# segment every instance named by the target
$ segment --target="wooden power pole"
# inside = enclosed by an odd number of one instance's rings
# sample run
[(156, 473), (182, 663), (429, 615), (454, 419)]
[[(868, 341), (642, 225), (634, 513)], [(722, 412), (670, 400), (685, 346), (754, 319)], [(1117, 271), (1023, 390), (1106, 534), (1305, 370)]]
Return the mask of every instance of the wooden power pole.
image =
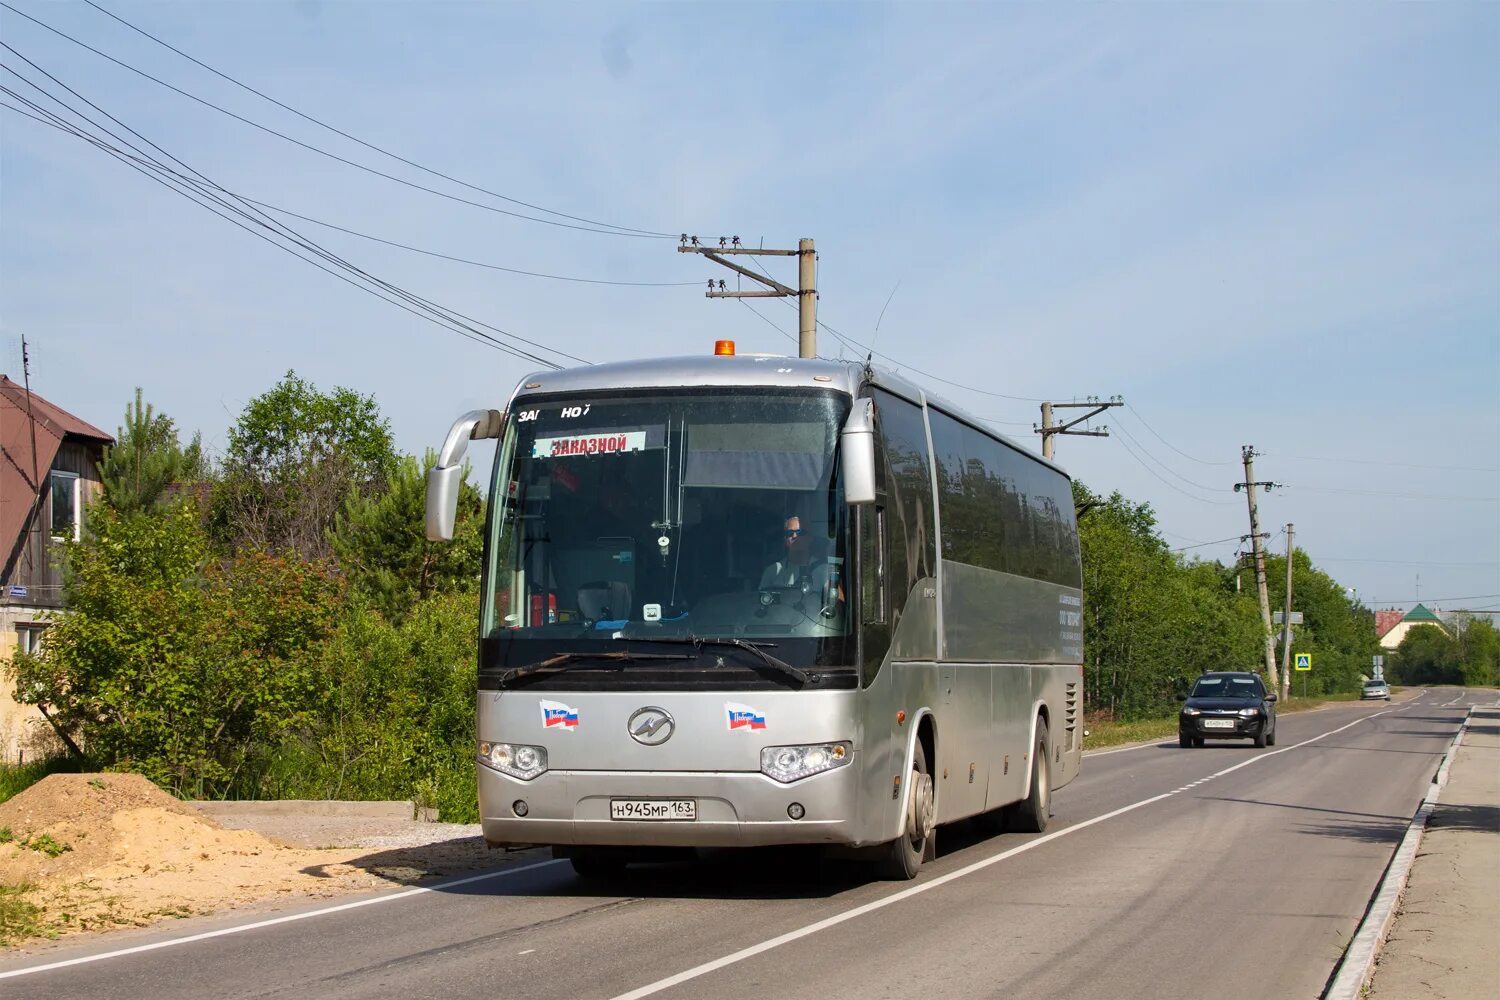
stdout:
[[(678, 252), (699, 254), (739, 274), (765, 286), (765, 290), (730, 291), (723, 280), (708, 280), (707, 298), (771, 298), (796, 297), (799, 305), (799, 357), (816, 358), (816, 254), (813, 239), (800, 239), (798, 250), (749, 248), (742, 246), (738, 237), (718, 237), (716, 246), (705, 245), (698, 237), (682, 234)], [(799, 258), (799, 287), (794, 289), (724, 258), (729, 255), (770, 256), (795, 256)]]
[(1286, 700), (1289, 696), (1290, 689), (1293, 604), (1293, 582), (1294, 524), (1288, 523), (1285, 530), (1287, 535), (1286, 552), (1286, 590), (1283, 619), (1283, 646), (1281, 670), (1281, 699)]
[[(1033, 430), (1042, 436), (1042, 452), (1045, 459), (1052, 460), (1054, 452), (1053, 438), (1058, 435), (1093, 436), (1108, 437), (1108, 427), (1092, 430), (1073, 430), (1072, 428), (1111, 408), (1124, 405), (1123, 396), (1113, 396), (1107, 401), (1099, 401), (1095, 396), (1084, 402), (1071, 402), (1065, 403), (1043, 402), (1041, 406), (1042, 423)], [(1054, 426), (1053, 410), (1063, 408), (1089, 409), (1089, 412), (1066, 423)]]
[(1264, 651), (1267, 679), (1272, 690), (1280, 690), (1275, 652), (1265, 567), (1265, 557), (1261, 534), (1259, 530), (1256, 500), (1256, 488), (1261, 487), (1268, 491), (1280, 484), (1272, 482), (1256, 482), (1253, 477), (1253, 459), (1257, 454), (1250, 444), (1242, 447), (1242, 457), (1245, 473), (1245, 481), (1234, 485), (1235, 491), (1245, 490), (1247, 494), (1251, 539), (1253, 546), (1254, 566), (1264, 633)]

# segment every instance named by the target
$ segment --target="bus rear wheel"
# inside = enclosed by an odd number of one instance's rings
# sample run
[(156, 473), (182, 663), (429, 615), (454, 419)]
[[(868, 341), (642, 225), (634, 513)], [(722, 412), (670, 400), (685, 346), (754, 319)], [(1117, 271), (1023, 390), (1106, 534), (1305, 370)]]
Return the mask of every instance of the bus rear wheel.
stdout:
[(1036, 744), (1034, 749), (1030, 791), (1026, 799), (1011, 807), (1010, 828), (1018, 832), (1042, 833), (1046, 830), (1050, 816), (1050, 767), (1047, 723), (1038, 718)]
[(883, 857), (875, 864), (880, 877), (889, 880), (903, 881), (915, 878), (923, 861), (933, 853), (935, 842), (935, 791), (923, 743), (918, 739), (915, 748), (913, 762), (907, 777), (908, 794), (907, 823), (902, 835), (882, 847)]

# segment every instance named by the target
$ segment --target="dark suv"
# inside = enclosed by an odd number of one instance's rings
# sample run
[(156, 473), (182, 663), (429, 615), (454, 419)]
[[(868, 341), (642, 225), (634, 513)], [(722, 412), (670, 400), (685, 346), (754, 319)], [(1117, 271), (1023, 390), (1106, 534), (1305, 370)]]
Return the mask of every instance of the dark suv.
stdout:
[(1206, 739), (1253, 739), (1257, 747), (1274, 746), (1276, 734), (1275, 694), (1267, 692), (1260, 676), (1249, 672), (1211, 672), (1200, 676), (1185, 699), (1179, 717), (1179, 746), (1202, 747)]

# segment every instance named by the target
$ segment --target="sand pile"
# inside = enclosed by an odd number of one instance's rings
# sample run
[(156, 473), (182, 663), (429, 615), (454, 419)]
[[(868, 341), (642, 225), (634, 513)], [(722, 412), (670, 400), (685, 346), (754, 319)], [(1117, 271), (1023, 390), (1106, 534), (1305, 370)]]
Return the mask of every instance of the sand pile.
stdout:
[(48, 934), (148, 923), (163, 917), (204, 913), (271, 898), (307, 898), (418, 880), (495, 863), (482, 849), (420, 848), (384, 852), (367, 849), (301, 849), (280, 845), (251, 830), (229, 830), (165, 793), (139, 774), (53, 774), (0, 806), (0, 874), (0, 885), (31, 885), (27, 900), (42, 908), (42, 926)]

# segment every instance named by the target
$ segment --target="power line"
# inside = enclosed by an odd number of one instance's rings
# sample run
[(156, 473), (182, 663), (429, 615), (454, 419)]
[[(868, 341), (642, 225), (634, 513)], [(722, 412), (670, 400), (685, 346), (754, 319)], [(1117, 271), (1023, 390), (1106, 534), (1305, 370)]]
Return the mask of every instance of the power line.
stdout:
[(588, 278), (537, 272), (513, 268), (470, 259), (422, 248), (368, 234), (311, 217), (256, 199), (242, 196), (244, 200), (273, 212), (370, 241), (424, 255), (491, 270), (526, 276), (569, 282), (628, 287), (678, 287), (700, 284), (696, 281), (654, 282), (625, 281)]
[(1500, 565), (1500, 562), (1492, 561), (1470, 562), (1450, 562), (1419, 560), (1402, 560), (1335, 557), (1318, 556), (1316, 562), (1337, 562), (1406, 565), (1413, 566), (1454, 567), (1474, 568)]
[(1491, 473), (1500, 472), (1500, 468), (1490, 467), (1475, 467), (1423, 464), (1346, 458), (1327, 456), (1283, 455), (1276, 454), (1281, 458), (1305, 461), (1328, 462), (1428, 470)]
[[(435, 318), (357, 281), (269, 237), (234, 218), (233, 214), (245, 215), (222, 201), (188, 186), (185, 181), (170, 182), (135, 161), (139, 159), (78, 129), (60, 125), (24, 111), (1, 101), (0, 107), (71, 134), (97, 147), (153, 181), (182, 196), (255, 236), (346, 283), (436, 325), (488, 347), (524, 360), (532, 361), (551, 368), (561, 367), (556, 363), (510, 346), (447, 318), (437, 307), (428, 310), (441, 318)], [(0, 91), (11, 95), (29, 106), (35, 105), (9, 88), (0, 86)], [(156, 170), (169, 175), (176, 173), (158, 166)], [(230, 214), (215, 208), (214, 204), (224, 205)]]
[(464, 198), (393, 175), (300, 140), (231, 111), (160, 79), (27, 14), (0, 0), (0, 6), (53, 33), (119, 66), (178, 94), (252, 127), (302, 148), (371, 174), (433, 195), (488, 211), (520, 219), (562, 228), (615, 236), (650, 239), (676, 239), (672, 234), (598, 227), (605, 224), (578, 225), (524, 214)]
[(1126, 402), (1126, 408), (1145, 426), (1148, 431), (1170, 449), (1183, 457), (1200, 464), (1211, 466), (1233, 466), (1239, 464), (1234, 462), (1214, 461), (1203, 460), (1187, 454), (1173, 445), (1158, 433), (1133, 406)]
[(1175, 551), (1179, 552), (1202, 547), (1230, 542), (1237, 542), (1241, 540), (1241, 536), (1236, 535), (1228, 538), (1199, 543), (1191, 545), (1173, 548), (1171, 551)]
[(1128, 437), (1131, 441), (1141, 452), (1154, 461), (1165, 471), (1187, 484), (1210, 493), (1219, 492), (1228, 492), (1227, 490), (1206, 486), (1186, 478), (1172, 469), (1149, 451), (1124, 427), (1116, 425), (1116, 430)]
[[(918, 368), (888, 354), (873, 350), (870, 346), (845, 335), (840, 331), (823, 321), (818, 319), (817, 325), (832, 335), (846, 347), (853, 351), (862, 352), (869, 356), (878, 357), (901, 369), (912, 371), (923, 377), (942, 384), (988, 397), (1023, 402), (1046, 402), (1046, 399), (1019, 396), (995, 392), (947, 379)], [(754, 265), (765, 274), (764, 268)], [(788, 307), (797, 308), (787, 301)]]
[[(75, 97), (201, 179), (202, 184), (172, 169), (88, 117), (10, 66), (2, 66), (5, 70), (72, 114), (142, 155), (135, 157), (85, 132), (7, 87), (0, 89), (53, 121), (46, 122), (87, 141), (222, 217), (221, 213), (199, 200), (206, 197), (227, 210), (370, 283), (386, 290), (428, 312), (438, 315), (446, 328), (463, 327), (470, 339), (481, 338), (507, 353), (554, 368), (562, 365), (519, 348), (505, 344), (490, 335), (458, 322), (456, 316), (494, 331), (509, 339), (577, 361), (582, 359), (528, 340), (439, 305), (365, 272), (262, 213), (259, 219), (253, 214), (230, 204), (218, 195), (204, 189), (205, 185), (238, 200), (236, 196), (177, 158), (88, 99), (6, 43), (0, 40), (0, 45)], [(267, 241), (324, 270), (329, 270), (273, 240)], [(171, 180), (164, 180), (147, 171), (153, 170), (167, 175)], [(349, 282), (363, 290), (372, 291), (355, 282)], [(372, 292), (385, 301), (392, 301), (385, 296)], [(180, 190), (178, 186), (187, 186), (192, 192)], [(25, 114), (12, 106), (11, 111)]]
[(1444, 602), (1467, 600), (1480, 600), (1500, 598), (1500, 594), (1490, 594), (1486, 595), (1470, 595), (1442, 598), (1425, 598), (1417, 597), (1405, 599), (1381, 599), (1365, 598), (1362, 602), (1370, 605), (1383, 604), (1391, 605), (1421, 603), (1431, 603), (1436, 604)]
[(459, 179), (354, 136), (282, 102), (198, 59), (90, 0), (83, 0), (90, 6), (128, 28), (225, 80), (301, 118), (371, 150), (382, 154), (414, 168), (472, 190), (521, 206), (574, 221), (640, 235), (670, 238), (671, 234), (616, 225), (556, 211), (509, 196)]
[(738, 299), (739, 302), (753, 313), (765, 323), (770, 326), (779, 333), (794, 343), (798, 343), (798, 338), (778, 326), (771, 320), (758, 310), (753, 307), (745, 299)]
[(1211, 504), (1217, 507), (1227, 507), (1236, 503), (1233, 501), (1216, 501), (1191, 493), (1168, 480), (1164, 480), (1158, 472), (1153, 468), (1142, 461), (1142, 457), (1132, 451), (1130, 445), (1125, 444), (1125, 438), (1114, 438), (1121, 443), (1121, 447), (1125, 448), (1125, 452), (1135, 459), (1140, 463), (1140, 467), (1151, 473), (1158, 481), (1169, 489), (1175, 490), (1175, 492), (1181, 493), (1189, 499), (1193, 499), (1201, 504)]
[(1448, 496), (1401, 492), (1347, 489), (1343, 488), (1299, 487), (1294, 484), (1282, 484), (1286, 488), (1308, 493), (1314, 493), (1367, 496), (1408, 499), (1467, 502), (1500, 503), (1500, 497), (1465, 496)]

